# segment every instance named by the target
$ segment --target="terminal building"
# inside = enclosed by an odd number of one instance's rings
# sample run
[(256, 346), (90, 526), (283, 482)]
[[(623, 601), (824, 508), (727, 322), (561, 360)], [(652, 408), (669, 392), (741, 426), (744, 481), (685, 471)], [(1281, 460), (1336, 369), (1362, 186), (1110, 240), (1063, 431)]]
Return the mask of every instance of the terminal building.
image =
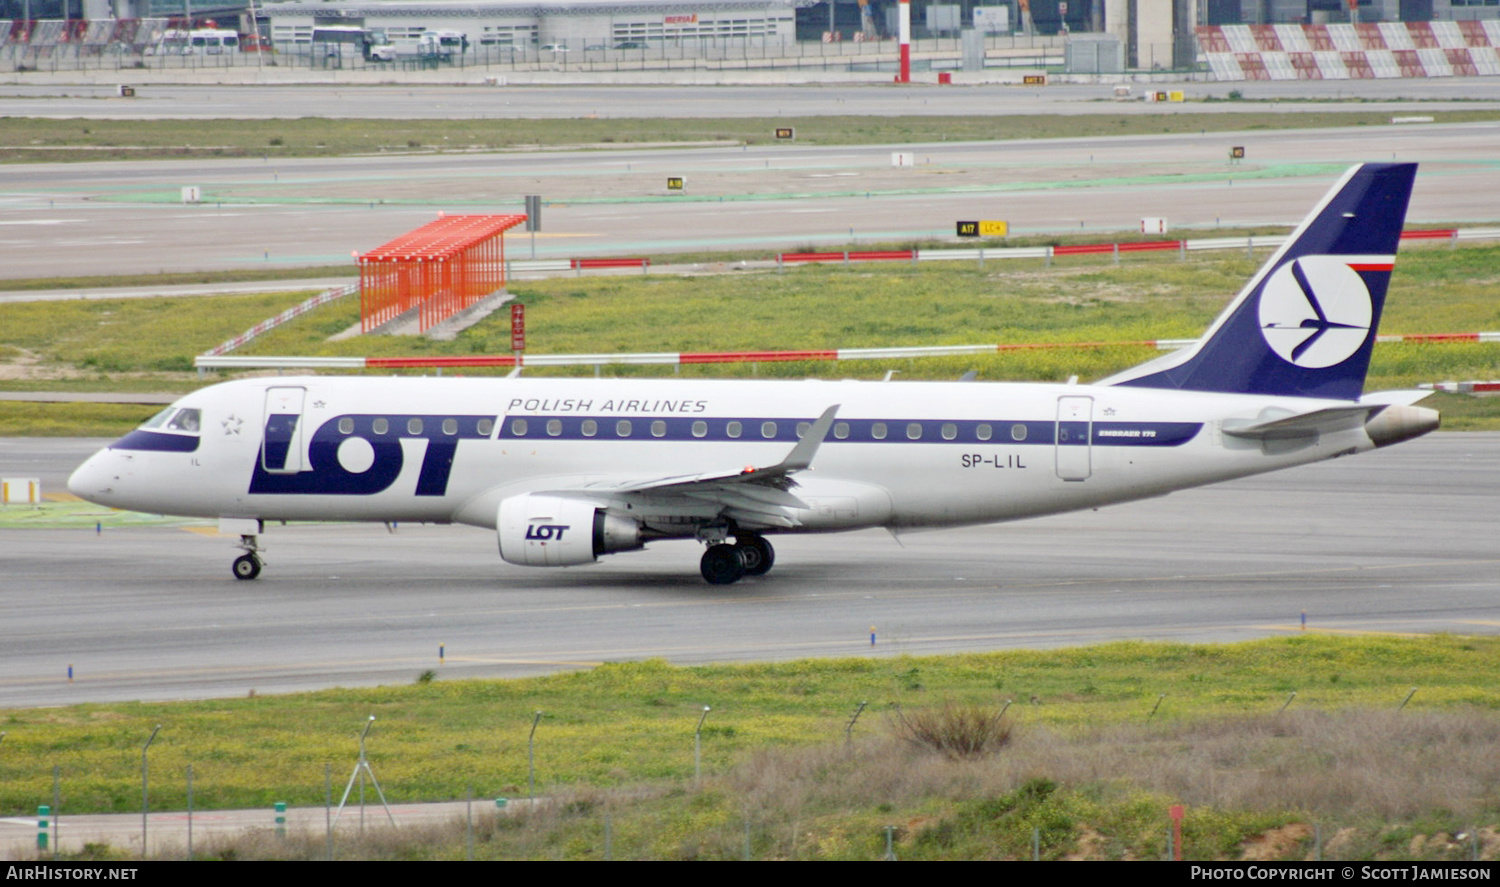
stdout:
[(524, 52), (549, 46), (549, 52), (561, 52), (645, 47), (650, 44), (717, 45), (739, 42), (789, 44), (797, 40), (797, 9), (811, 6), (814, 0), (572, 0), (544, 3), (533, 0), (478, 0), (474, 2), (444, 2), (437, 0), (338, 0), (334, 2), (268, 4), (260, 10), (273, 44), (309, 42), (317, 25), (351, 24), (384, 31), (391, 41), (415, 39), (428, 30), (459, 31), (473, 45), (488, 47), (513, 47)]
[[(0, 0), (0, 67), (27, 68), (145, 64), (242, 64), (286, 54), (275, 62), (323, 66), (455, 64), (544, 69), (646, 70), (733, 64), (771, 68), (804, 66), (869, 71), (897, 34), (898, 0)], [(1279, 57), (1234, 59), (1269, 52), (1362, 51), (1479, 50), (1477, 57), (1427, 60), (1426, 76), (1495, 74), (1488, 60), (1499, 39), (1489, 27), (1500, 23), (1499, 0), (1291, 0), (910, 0), (914, 59), (930, 71), (1022, 67), (1078, 74), (1199, 71), (1206, 61), (1220, 77), (1234, 67), (1254, 71), (1264, 61), (1278, 78)], [(234, 51), (197, 51), (197, 28), (238, 31)], [(1378, 55), (1373, 76), (1414, 76), (1415, 64), (1398, 58), (1388, 67)], [(1263, 28), (1315, 28), (1306, 35), (1270, 35)], [(1342, 69), (1319, 63), (1319, 76), (1340, 76)], [(1374, 26), (1399, 28), (1376, 36)]]
[[(477, 33), (511, 34), (541, 45), (553, 40), (601, 44), (636, 39), (744, 39), (756, 36), (808, 40), (833, 31), (850, 40), (856, 32), (890, 34), (898, 0), (336, 0), (324, 2), (261, 0), (0, 0), (0, 21), (83, 20), (91, 21), (212, 16), (230, 20), (239, 13), (277, 22), (321, 18), (366, 18), (371, 26), (390, 19), (397, 28), (404, 21), (431, 21), (430, 27), (451, 27), (460, 20), (475, 23)], [(1040, 35), (1130, 29), (1134, 22), (1171, 17), (1181, 25), (1364, 23), (1480, 20), (1500, 17), (1500, 0), (1356, 0), (1351, 12), (1349, 0), (910, 0), (915, 34), (1003, 19), (1014, 31), (1033, 26)]]

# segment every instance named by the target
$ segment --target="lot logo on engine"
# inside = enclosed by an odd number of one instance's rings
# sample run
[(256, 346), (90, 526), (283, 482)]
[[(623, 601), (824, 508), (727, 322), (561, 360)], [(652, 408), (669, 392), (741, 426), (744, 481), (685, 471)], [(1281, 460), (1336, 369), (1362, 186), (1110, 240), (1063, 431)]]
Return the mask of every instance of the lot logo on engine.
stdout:
[(545, 541), (554, 540), (561, 541), (565, 531), (571, 529), (570, 525), (541, 524), (528, 526), (525, 536), (526, 540), (534, 540)]

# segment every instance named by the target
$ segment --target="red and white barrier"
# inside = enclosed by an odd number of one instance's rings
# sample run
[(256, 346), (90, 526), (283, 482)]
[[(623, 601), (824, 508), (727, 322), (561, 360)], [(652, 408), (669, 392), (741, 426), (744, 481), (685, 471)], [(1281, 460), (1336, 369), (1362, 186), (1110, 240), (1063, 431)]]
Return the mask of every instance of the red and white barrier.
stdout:
[(1500, 381), (1473, 381), (1459, 382), (1449, 381), (1437, 383), (1424, 383), (1417, 386), (1422, 389), (1454, 393), (1481, 394), (1491, 394), (1500, 393)]
[(289, 321), (315, 308), (348, 295), (359, 293), (359, 284), (350, 284), (330, 289), (312, 297), (272, 318), (257, 324), (245, 332), (225, 342), (205, 353), (205, 357), (223, 355), (240, 347), (254, 338)]

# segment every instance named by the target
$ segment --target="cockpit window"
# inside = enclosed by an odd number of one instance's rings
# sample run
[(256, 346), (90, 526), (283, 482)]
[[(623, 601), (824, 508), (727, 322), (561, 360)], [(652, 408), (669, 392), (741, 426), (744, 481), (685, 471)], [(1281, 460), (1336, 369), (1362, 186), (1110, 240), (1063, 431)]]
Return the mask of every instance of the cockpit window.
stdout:
[(164, 430), (182, 433), (198, 434), (201, 427), (201, 411), (197, 408), (181, 408), (172, 406), (166, 408), (141, 425), (141, 429), (156, 430)]
[(167, 423), (167, 429), (182, 432), (197, 433), (200, 429), (200, 410), (196, 408), (182, 408)]
[(174, 406), (169, 406), (160, 411), (140, 426), (143, 429), (154, 429), (163, 427), (169, 418), (175, 413), (177, 408)]

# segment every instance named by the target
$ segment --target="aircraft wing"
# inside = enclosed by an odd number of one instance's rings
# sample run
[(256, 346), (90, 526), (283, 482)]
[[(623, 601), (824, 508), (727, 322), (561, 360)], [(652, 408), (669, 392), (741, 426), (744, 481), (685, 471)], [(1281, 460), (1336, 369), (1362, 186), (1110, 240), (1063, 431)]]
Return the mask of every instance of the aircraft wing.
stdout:
[(790, 528), (798, 524), (788, 509), (809, 509), (808, 505), (789, 491), (797, 485), (790, 475), (811, 467), (814, 456), (833, 425), (839, 404), (826, 409), (780, 462), (766, 467), (747, 466), (737, 471), (590, 483), (585, 487), (550, 492), (555, 495), (585, 498), (608, 499), (625, 496), (637, 501), (644, 499), (661, 503), (699, 503), (719, 506), (723, 515), (745, 524)]

